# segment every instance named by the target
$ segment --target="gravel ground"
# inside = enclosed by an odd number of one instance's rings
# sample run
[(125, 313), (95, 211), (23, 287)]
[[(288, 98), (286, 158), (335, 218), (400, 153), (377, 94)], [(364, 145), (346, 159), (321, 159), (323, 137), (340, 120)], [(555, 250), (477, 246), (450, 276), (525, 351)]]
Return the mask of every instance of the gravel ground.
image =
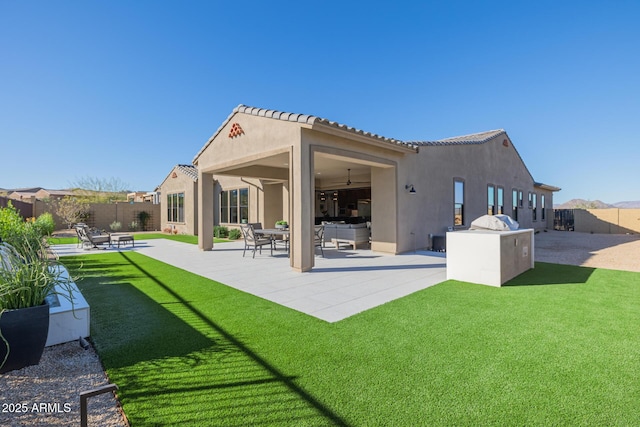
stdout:
[[(80, 420), (79, 399), (80, 393), (109, 383), (94, 349), (83, 350), (76, 341), (47, 348), (39, 365), (30, 367), (0, 375), (0, 426), (61, 426), (78, 425)], [(640, 235), (611, 235), (551, 231), (535, 234), (535, 261), (640, 272)], [(89, 425), (111, 427), (128, 426), (113, 393), (89, 398)], [(26, 404), (26, 413), (16, 413), (16, 406)], [(51, 405), (44, 411), (36, 411), (42, 403)]]
[[(80, 426), (80, 393), (109, 383), (98, 357), (91, 346), (86, 351), (76, 341), (46, 348), (39, 364), (0, 375), (0, 426)], [(120, 427), (128, 425), (112, 392), (88, 399), (88, 426)]]
[(535, 237), (535, 261), (591, 267), (640, 272), (640, 235), (623, 235), (595, 234), (560, 231), (539, 232)]

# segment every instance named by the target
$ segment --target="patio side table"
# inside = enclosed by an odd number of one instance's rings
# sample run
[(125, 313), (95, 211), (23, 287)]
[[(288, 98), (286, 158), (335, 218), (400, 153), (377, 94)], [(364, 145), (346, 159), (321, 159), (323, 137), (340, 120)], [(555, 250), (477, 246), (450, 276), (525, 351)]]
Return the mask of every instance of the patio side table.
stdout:
[(134, 248), (135, 246), (135, 242), (133, 236), (128, 234), (121, 234), (113, 235), (112, 233), (111, 238), (111, 243), (113, 244), (117, 243), (118, 248), (120, 248), (120, 243), (126, 244), (127, 242), (131, 243)]

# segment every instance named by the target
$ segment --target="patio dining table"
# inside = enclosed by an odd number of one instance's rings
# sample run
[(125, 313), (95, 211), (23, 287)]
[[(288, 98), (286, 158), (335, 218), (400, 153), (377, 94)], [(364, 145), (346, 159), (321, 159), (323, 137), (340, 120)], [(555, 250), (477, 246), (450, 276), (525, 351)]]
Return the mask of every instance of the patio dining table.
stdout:
[[(276, 237), (281, 236), (288, 241), (291, 232), (287, 229), (278, 229), (275, 228), (271, 229), (256, 229), (254, 233), (259, 234), (270, 237), (272, 246), (275, 246)], [(289, 248), (288, 243), (286, 247), (287, 249), (287, 253)]]

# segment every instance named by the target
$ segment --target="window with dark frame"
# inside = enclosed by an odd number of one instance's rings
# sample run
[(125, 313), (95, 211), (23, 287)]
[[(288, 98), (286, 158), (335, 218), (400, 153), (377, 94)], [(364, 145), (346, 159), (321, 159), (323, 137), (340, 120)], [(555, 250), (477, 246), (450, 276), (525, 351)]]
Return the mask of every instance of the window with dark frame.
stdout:
[(504, 214), (504, 188), (498, 186), (497, 191), (497, 213), (500, 214)]
[(541, 205), (541, 219), (543, 222), (546, 218), (545, 207), (546, 209), (545, 202), (545, 195), (543, 194), (542, 193), (540, 197)]
[(537, 195), (538, 194), (534, 193), (532, 195), (532, 217), (533, 221), (537, 221)]
[(517, 221), (518, 219), (518, 190), (514, 189), (512, 191), (512, 215), (513, 219)]
[(454, 226), (460, 226), (464, 225), (464, 181), (458, 179), (454, 179)]
[(175, 222), (184, 223), (184, 192), (180, 193), (172, 193), (167, 195), (167, 222)]
[(240, 188), (221, 191), (220, 196), (220, 223), (239, 224), (244, 222), (248, 222), (249, 204), (249, 188)]
[(487, 190), (487, 214), (490, 215), (495, 215), (496, 213), (495, 198), (495, 186), (491, 185), (488, 185)]

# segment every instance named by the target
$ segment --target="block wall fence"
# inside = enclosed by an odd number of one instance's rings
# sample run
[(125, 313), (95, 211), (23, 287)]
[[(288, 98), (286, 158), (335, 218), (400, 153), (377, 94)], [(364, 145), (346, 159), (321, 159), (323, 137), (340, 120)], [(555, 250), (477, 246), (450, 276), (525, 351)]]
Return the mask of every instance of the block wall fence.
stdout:
[[(128, 202), (119, 202), (117, 203), (93, 203), (89, 204), (89, 215), (85, 223), (91, 227), (111, 231), (109, 225), (115, 221), (119, 221), (122, 225), (121, 232), (130, 231), (130, 224), (135, 220), (138, 224), (138, 231), (159, 231), (161, 223), (161, 205), (144, 202), (126, 203)], [(33, 214), (36, 217), (45, 212), (50, 212), (50, 205), (42, 201), (36, 201)], [(138, 215), (143, 211), (149, 214), (146, 228), (142, 230)], [(56, 226), (56, 230), (67, 229), (66, 224), (52, 212)]]

